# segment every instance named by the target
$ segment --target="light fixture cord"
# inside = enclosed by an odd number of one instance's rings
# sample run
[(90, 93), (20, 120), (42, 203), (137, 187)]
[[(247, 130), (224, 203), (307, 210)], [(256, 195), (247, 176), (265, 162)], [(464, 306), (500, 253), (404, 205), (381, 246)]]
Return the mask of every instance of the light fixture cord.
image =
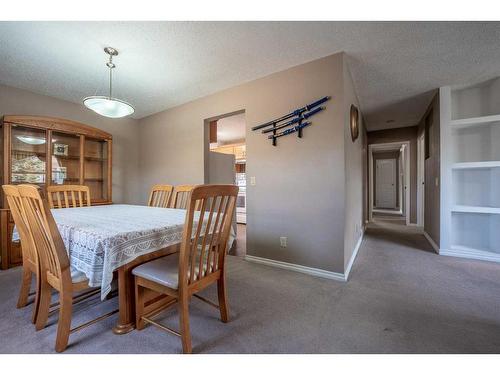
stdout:
[(109, 58), (109, 62), (105, 65), (107, 65), (109, 69), (109, 99), (112, 99), (112, 71), (115, 66), (112, 61), (113, 56), (110, 54)]
[(112, 68), (110, 68), (109, 71), (109, 99), (113, 98), (112, 97)]

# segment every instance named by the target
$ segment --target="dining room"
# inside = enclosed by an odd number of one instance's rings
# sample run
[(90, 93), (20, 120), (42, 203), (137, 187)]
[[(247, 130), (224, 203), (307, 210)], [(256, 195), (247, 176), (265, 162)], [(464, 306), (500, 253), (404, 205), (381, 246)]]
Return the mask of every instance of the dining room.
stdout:
[[(344, 281), (343, 221), (328, 229), (324, 227), (324, 217), (310, 217), (302, 212), (305, 203), (311, 212), (330, 206), (328, 216), (334, 217), (339, 203), (326, 198), (338, 159), (331, 141), (342, 147), (340, 134), (344, 132), (343, 111), (328, 107), (332, 95), (341, 106), (345, 87), (336, 80), (344, 75), (344, 54), (333, 54), (182, 105), (167, 102), (168, 109), (159, 111), (139, 96), (131, 97), (130, 78), (145, 74), (134, 62), (128, 43), (148, 50), (151, 46), (133, 41), (96, 48), (92, 38), (81, 38), (91, 32), (96, 38), (108, 28), (107, 23), (74, 23), (70, 29), (65, 23), (0, 23), (4, 45), (9, 48), (30, 38), (38, 38), (38, 46), (45, 49), (48, 42), (64, 32), (66, 43), (88, 40), (90, 55), (83, 42), (73, 58), (84, 68), (94, 69), (90, 60), (98, 61), (99, 72), (92, 81), (75, 79), (73, 87), (84, 99), (75, 103), (64, 99), (13, 86), (6, 76), (0, 87), (2, 178), (2, 278), (7, 279), (9, 298), (2, 304), (3, 314), (17, 321), (28, 321), (27, 330), (5, 352), (97, 352), (97, 341), (108, 342), (106, 352), (117, 353), (133, 350), (123, 342), (134, 336), (147, 343), (139, 352), (197, 353), (226, 351), (234, 337), (227, 329), (240, 319), (244, 328), (251, 324), (243, 306), (232, 302), (248, 293), (225, 282), (231, 268), (251, 279), (258, 277), (254, 268), (287, 269)], [(222, 115), (244, 113), (243, 121), (238, 121), (238, 133), (245, 137), (245, 178), (248, 182), (245, 216), (246, 241), (238, 241), (235, 227), (239, 189), (234, 179), (217, 181), (207, 176), (205, 153), (206, 120)], [(314, 113), (314, 133), (304, 128), (300, 147), (292, 137), (276, 137), (274, 142), (267, 141), (250, 128), (305, 104), (303, 114)], [(170, 23), (149, 26), (132, 24), (115, 32), (123, 39), (139, 31), (147, 37), (157, 25), (168, 31)], [(273, 102), (274, 91), (268, 90), (270, 84), (279, 90), (292, 84), (304, 86), (300, 96), (293, 92)], [(321, 172), (300, 166), (318, 156), (328, 161)], [(44, 67), (56, 60), (48, 50), (37, 63), (40, 74), (51, 75)], [(237, 242), (246, 244), (241, 257), (226, 256)], [(8, 319), (4, 328), (9, 337), (20, 329)], [(178, 23), (179, 32), (189, 33), (191, 25)], [(213, 344), (229, 333), (227, 344)], [(157, 349), (153, 344), (159, 340), (170, 343)], [(7, 65), (12, 74), (19, 74), (21, 69)], [(16, 58), (32, 60), (24, 51)], [(293, 180), (296, 186), (292, 192), (287, 188)], [(230, 25), (220, 24), (220, 34)], [(155, 330), (167, 337), (157, 338)]]
[[(331, 363), (340, 358), (310, 354), (430, 354), (499, 353), (500, 347), (498, 248), (499, 201), (494, 193), (499, 181), (498, 151), (499, 51), (486, 42), (499, 33), (499, 22), (266, 21), (180, 20), (137, 19), (132, 15), (107, 20), (43, 18), (0, 20), (0, 173), (0, 353), (24, 365), (21, 355), (42, 354), (45, 364), (67, 362), (76, 373), (87, 371), (101, 356), (136, 374), (154, 361), (171, 371), (169, 361), (213, 363), (213, 371), (257, 371), (251, 361), (263, 366), (263, 371), (292, 371), (295, 357)], [(399, 133), (418, 133), (421, 145), (406, 139), (385, 149), (375, 138), (394, 139)], [(295, 356), (273, 356), (280, 368), (268, 367), (257, 354), (291, 354)], [(455, 54), (468, 48), (481, 64), (472, 64), (468, 57)], [(456, 57), (453, 71), (443, 58)], [(478, 110), (482, 116), (457, 117)], [(396, 220), (406, 217), (406, 225), (393, 225)], [(417, 214), (417, 200), (426, 210)], [(75, 367), (75, 359), (89, 363)]]

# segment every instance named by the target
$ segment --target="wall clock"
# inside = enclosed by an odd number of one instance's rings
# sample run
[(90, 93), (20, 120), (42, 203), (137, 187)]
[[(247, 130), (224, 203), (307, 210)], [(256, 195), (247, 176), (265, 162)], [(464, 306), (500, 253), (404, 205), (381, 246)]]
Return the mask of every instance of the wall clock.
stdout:
[(359, 135), (359, 113), (358, 109), (355, 105), (351, 105), (350, 110), (350, 127), (352, 142), (355, 142)]

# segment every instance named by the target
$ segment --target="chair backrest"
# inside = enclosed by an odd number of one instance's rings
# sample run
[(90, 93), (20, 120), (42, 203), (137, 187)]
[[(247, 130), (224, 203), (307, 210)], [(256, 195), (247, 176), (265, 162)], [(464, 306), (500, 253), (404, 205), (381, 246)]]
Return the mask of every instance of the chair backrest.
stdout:
[(232, 185), (201, 185), (193, 188), (189, 199), (179, 259), (179, 284), (182, 289), (200, 281), (219, 270), (223, 271), (225, 255), (227, 250), (227, 245), (239, 187)]
[(62, 239), (49, 207), (46, 201), (42, 199), (36, 186), (30, 185), (20, 185), (18, 186), (27, 220), (28, 226), (34, 240), (43, 271), (51, 274), (52, 278), (60, 280), (62, 285), (69, 281), (71, 284), (70, 266), (69, 259)]
[(172, 185), (162, 184), (157, 184), (152, 187), (148, 203), (148, 206), (155, 207), (160, 207), (165, 208), (169, 207), (170, 202), (172, 194), (174, 188)]
[(26, 261), (31, 262), (35, 267), (38, 263), (38, 257), (33, 239), (28, 227), (27, 219), (26, 217), (18, 187), (14, 185), (3, 185), (2, 187), (16, 227), (21, 243), (22, 248), (23, 262)]
[(179, 186), (175, 186), (170, 206), (172, 208), (183, 209), (187, 209), (190, 194), (193, 189), (196, 185), (177, 185)]
[(90, 198), (90, 191), (88, 187), (83, 185), (53, 185), (47, 187), (47, 192), (50, 208), (59, 208), (82, 207), (91, 205)]

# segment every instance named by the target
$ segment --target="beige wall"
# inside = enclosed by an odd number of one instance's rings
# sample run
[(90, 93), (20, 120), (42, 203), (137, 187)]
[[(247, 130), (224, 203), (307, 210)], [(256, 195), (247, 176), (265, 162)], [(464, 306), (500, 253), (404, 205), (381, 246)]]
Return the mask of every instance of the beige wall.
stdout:
[(117, 203), (123, 202), (132, 203), (137, 202), (137, 193), (136, 189), (138, 174), (138, 131), (137, 120), (131, 119), (109, 119), (98, 115), (87, 109), (81, 104), (77, 104), (34, 93), (27, 91), (6, 86), (0, 84), (0, 116), (9, 115), (37, 115), (63, 118), (81, 122), (108, 132), (113, 135), (113, 201)]
[(354, 88), (350, 72), (346, 63), (344, 63), (343, 68), (344, 92), (344, 139), (345, 145), (344, 149), (345, 155), (345, 218), (344, 241), (344, 268), (347, 267), (362, 232), (364, 213), (364, 192), (366, 188), (364, 176), (364, 170), (367, 152), (366, 147), (366, 135), (362, 113), (359, 114), (360, 123), (359, 130), (359, 137), (352, 143), (350, 128), (350, 108), (352, 104), (360, 108), (358, 100)]
[[(205, 179), (205, 157), (204, 124), (207, 119), (244, 110), (246, 118), (247, 175), (256, 177), (256, 185), (247, 187), (247, 254), (342, 273), (348, 261), (359, 236), (359, 228), (363, 215), (363, 176), (366, 172), (366, 143), (364, 127), (360, 128), (360, 136), (355, 143), (351, 143), (348, 122), (348, 112), (351, 103), (358, 104), (349, 74), (344, 66), (344, 55), (340, 53), (317, 60), (208, 96), (137, 121), (132, 119), (111, 120), (98, 116), (80, 105), (0, 85), (0, 114), (24, 114), (60, 117), (82, 122), (110, 132), (114, 139), (113, 166), (113, 201), (144, 204), (152, 184), (166, 181), (171, 184), (192, 183), (203, 183)], [(277, 117), (326, 95), (333, 97), (326, 105), (327, 109), (312, 117), (313, 124), (305, 130), (301, 140), (294, 135), (279, 138), (277, 148), (261, 132), (251, 132), (250, 127)], [(288, 236), (288, 248), (280, 248), (279, 236)]]
[[(426, 111), (419, 124), (419, 135), (425, 130), (425, 119), (432, 110), (432, 125), (429, 132), (430, 152), (430, 157), (425, 160), (425, 186), (424, 229), (437, 245), (440, 246), (440, 165), (440, 120), (439, 95), (436, 94)], [(438, 183), (436, 187), (436, 179)]]
[(417, 190), (416, 186), (417, 180), (417, 136), (418, 126), (413, 126), (411, 127), (407, 127), (383, 130), (368, 132), (368, 144), (387, 143), (409, 141), (410, 143), (410, 223), (417, 223)]
[[(172, 184), (189, 183), (204, 183), (204, 120), (234, 112), (244, 110), (246, 115), (247, 177), (256, 176), (256, 186), (247, 186), (247, 254), (255, 256), (338, 272), (344, 272), (345, 187), (344, 135), (345, 125), (343, 54), (336, 54), (265, 77), (194, 101), (148, 117), (140, 121), (140, 177), (139, 195), (146, 195), (149, 188), (153, 183), (167, 181)], [(304, 136), (300, 140), (294, 135), (279, 138), (277, 147), (273, 147), (264, 134), (250, 131), (251, 127), (278, 117), (326, 95), (333, 97), (326, 105), (327, 109), (312, 118), (313, 124), (304, 130)], [(279, 236), (288, 236), (288, 248), (280, 248)], [(356, 154), (359, 150), (360, 140), (356, 145)], [(354, 216), (360, 215), (357, 207)], [(362, 202), (362, 194), (356, 199)], [(363, 186), (360, 180), (359, 189)]]

